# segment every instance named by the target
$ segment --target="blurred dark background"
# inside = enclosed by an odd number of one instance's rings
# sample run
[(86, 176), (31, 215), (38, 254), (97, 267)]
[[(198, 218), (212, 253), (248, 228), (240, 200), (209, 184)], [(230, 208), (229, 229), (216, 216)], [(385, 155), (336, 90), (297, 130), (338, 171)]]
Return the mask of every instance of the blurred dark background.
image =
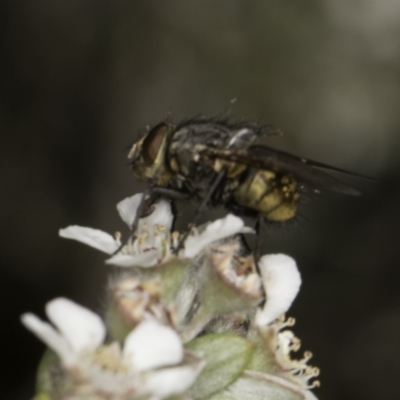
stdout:
[(265, 252), (286, 252), (297, 260), (304, 279), (302, 290), (289, 314), (298, 318), (294, 331), (302, 340), (302, 350), (311, 349), (315, 355), (313, 363), (321, 368), (322, 387), (315, 392), (320, 399), (398, 399), (398, 377), (400, 354), (400, 245), (399, 238), (400, 206), (399, 169), (400, 146), (400, 2), (393, 0), (258, 0), (87, 1), (69, 0), (3, 0), (0, 4), (0, 79), (1, 277), (0, 281), (2, 334), (0, 393), (7, 400), (29, 399), (33, 392), (34, 372), (44, 346), (18, 322), (20, 313), (30, 310), (42, 316), (45, 302), (57, 296), (65, 296), (98, 311), (108, 270), (103, 263), (104, 255), (88, 247), (58, 238), (57, 229), (73, 224), (95, 227), (111, 232), (124, 228), (115, 211), (116, 202), (144, 188), (135, 181), (127, 166), (125, 149), (145, 126), (157, 123), (170, 113), (175, 120), (196, 115), (227, 112), (279, 126), (285, 136), (271, 139), (271, 144), (303, 156), (375, 177), (377, 182), (340, 176), (345, 181), (360, 189), (364, 196), (357, 198), (324, 194), (304, 205), (294, 226), (266, 231)]

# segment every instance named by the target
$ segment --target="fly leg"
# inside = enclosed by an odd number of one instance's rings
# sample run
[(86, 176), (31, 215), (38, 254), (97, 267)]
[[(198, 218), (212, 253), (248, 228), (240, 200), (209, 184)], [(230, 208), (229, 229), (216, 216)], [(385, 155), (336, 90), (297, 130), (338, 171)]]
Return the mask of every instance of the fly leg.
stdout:
[(175, 200), (180, 201), (187, 200), (191, 198), (191, 195), (187, 193), (174, 189), (167, 188), (163, 187), (154, 187), (153, 192), (157, 194), (159, 198), (160, 197), (166, 198), (171, 201), (170, 202), (173, 216), (173, 223), (171, 229), (171, 233), (174, 229), (175, 223), (177, 215), (177, 212), (174, 199)]
[(199, 207), (193, 219), (193, 224), (195, 224), (198, 222), (199, 218), (206, 207), (212, 196), (218, 188), (219, 185), (225, 176), (227, 170), (223, 169), (218, 173), (218, 174), (212, 185), (211, 185), (210, 189), (207, 194), (204, 198)]
[(151, 186), (146, 189), (143, 195), (138, 208), (133, 222), (130, 228), (130, 234), (125, 237), (116, 251), (111, 255), (114, 255), (120, 252), (122, 248), (126, 245), (130, 237), (134, 235), (138, 227), (140, 218), (145, 217), (150, 206), (158, 199), (162, 197), (166, 197), (170, 199), (175, 199), (180, 200), (187, 199), (190, 197), (188, 194), (175, 190), (161, 187)]
[(257, 217), (257, 220), (255, 226), (256, 236), (256, 240), (254, 250), (254, 260), (258, 274), (260, 274), (259, 263), (261, 256), (261, 244), (262, 240), (261, 236), (264, 225), (264, 218), (263, 216), (260, 212)]
[(130, 234), (125, 237), (121, 242), (120, 246), (117, 249), (112, 255), (114, 255), (120, 252), (122, 248), (126, 245), (129, 239), (137, 230), (140, 218), (144, 216), (146, 208), (151, 204), (151, 201), (154, 201), (153, 196), (153, 191), (154, 187), (150, 186), (145, 191), (142, 196), (140, 203), (137, 209), (135, 217), (132, 224), (130, 228)]
[[(218, 174), (215, 179), (210, 188), (197, 210), (195, 215), (192, 220), (192, 225), (195, 226), (199, 220), (202, 213), (207, 206), (208, 203), (218, 188), (226, 173), (226, 169), (224, 167)], [(175, 250), (177, 252), (183, 248), (183, 244), (190, 233), (189, 229), (183, 236), (180, 240), (178, 245)]]
[[(261, 247), (262, 237), (261, 239), (262, 231), (265, 225), (265, 221), (264, 217), (260, 212), (257, 217), (256, 225), (255, 226), (256, 236), (256, 240), (253, 254), (255, 267), (257, 272), (261, 279), (261, 277), (262, 277), (260, 269)], [(259, 306), (262, 307), (265, 303), (267, 299), (267, 294), (266, 294), (264, 286), (262, 284), (263, 299)]]

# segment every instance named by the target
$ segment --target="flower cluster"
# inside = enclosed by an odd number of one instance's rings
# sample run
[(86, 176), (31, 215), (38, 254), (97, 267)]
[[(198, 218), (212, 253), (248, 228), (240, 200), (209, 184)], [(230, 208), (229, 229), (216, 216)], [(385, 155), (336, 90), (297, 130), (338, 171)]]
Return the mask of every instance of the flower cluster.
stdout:
[[(295, 322), (290, 318), (285, 320), (284, 315), (297, 295), (301, 284), (301, 278), (295, 262), (291, 257), (283, 254), (264, 255), (256, 265), (252, 255), (244, 248), (242, 235), (254, 233), (240, 218), (232, 215), (192, 229), (189, 235), (183, 236), (171, 230), (173, 219), (169, 202), (163, 199), (153, 206), (151, 214), (139, 219), (137, 231), (126, 242), (122, 242), (120, 234), (113, 236), (96, 229), (74, 226), (60, 230), (60, 236), (82, 242), (109, 255), (106, 263), (119, 267), (110, 280), (103, 318), (67, 299), (59, 298), (48, 303), (45, 310), (52, 325), (29, 313), (22, 315), (22, 323), (40, 338), (50, 349), (43, 358), (38, 374), (37, 399), (92, 400), (120, 400), (176, 398), (189, 399), (316, 399), (310, 389), (318, 385), (318, 369), (307, 365), (312, 353), (306, 352), (302, 359), (293, 360), (290, 353), (299, 350), (300, 342), (288, 328)], [(124, 222), (130, 227), (135, 219), (143, 195), (139, 194), (119, 202), (117, 209)]]

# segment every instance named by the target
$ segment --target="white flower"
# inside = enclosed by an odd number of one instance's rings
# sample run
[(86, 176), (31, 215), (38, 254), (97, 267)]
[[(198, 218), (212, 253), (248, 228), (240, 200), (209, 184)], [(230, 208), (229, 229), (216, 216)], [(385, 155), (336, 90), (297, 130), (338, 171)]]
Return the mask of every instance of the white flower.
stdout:
[(184, 392), (192, 385), (203, 365), (200, 359), (184, 351), (180, 338), (174, 330), (152, 319), (142, 321), (137, 326), (126, 338), (122, 350), (118, 343), (104, 345), (105, 327), (99, 316), (87, 309), (69, 300), (62, 298), (58, 298), (46, 304), (46, 313), (55, 327), (48, 323), (42, 321), (34, 315), (29, 313), (25, 314), (21, 317), (22, 323), (50, 347), (58, 356), (65, 370), (77, 385), (89, 385), (95, 393), (99, 392), (122, 395), (132, 393), (136, 395), (151, 395), (157, 399)]
[(219, 219), (206, 225), (202, 232), (199, 235), (196, 231), (187, 237), (184, 246), (183, 256), (187, 258), (193, 258), (203, 251), (204, 248), (217, 241), (234, 235), (238, 233), (253, 233), (253, 229), (244, 226), (243, 220), (229, 213), (225, 218)]
[(256, 319), (257, 326), (265, 326), (269, 324), (286, 312), (289, 308), (297, 295), (301, 284), (301, 277), (294, 259), (284, 254), (273, 254), (263, 256), (259, 262), (259, 266), (263, 282), (266, 295), (266, 301), (263, 308), (257, 310)]
[[(297, 383), (301, 387), (306, 390), (319, 386), (319, 381), (313, 379), (319, 375), (319, 368), (307, 364), (312, 357), (312, 353), (308, 351), (305, 352), (303, 358), (298, 360), (292, 359), (290, 353), (293, 352), (297, 352), (300, 348), (300, 341), (291, 330), (282, 330), (277, 335), (277, 348), (275, 354), (276, 359), (279, 364), (285, 371), (288, 371), (292, 374), (291, 379)], [(311, 384), (309, 380), (313, 380)]]
[(34, 315), (29, 313), (22, 315), (22, 322), (50, 347), (56, 352), (66, 367), (74, 365), (78, 360), (81, 351), (91, 351), (98, 347), (104, 340), (106, 331), (100, 317), (89, 310), (63, 298), (59, 298), (46, 304), (46, 312), (49, 318), (59, 330), (59, 333), (50, 324), (43, 322)]
[(284, 377), (296, 385), (299, 389), (303, 391), (306, 399), (316, 399), (309, 390), (320, 386), (320, 382), (314, 379), (319, 375), (319, 368), (308, 364), (309, 360), (313, 357), (311, 351), (305, 351), (302, 359), (292, 359), (291, 353), (300, 351), (301, 342), (288, 327), (292, 327), (295, 323), (295, 319), (291, 318), (286, 319), (283, 315), (268, 326), (259, 327), (259, 332), (264, 339), (268, 342), (280, 370)]
[[(135, 238), (130, 238), (126, 245), (116, 254), (109, 258), (105, 263), (124, 267), (150, 267), (166, 261), (171, 257), (180, 237), (175, 233), (171, 233), (173, 218), (169, 202), (162, 200), (153, 205), (154, 211), (144, 218), (140, 218)], [(248, 233), (254, 230), (245, 227), (243, 221), (239, 218), (230, 214), (223, 218), (215, 221), (205, 226), (199, 234), (195, 229), (186, 239), (183, 248), (178, 255), (183, 258), (193, 258), (199, 254), (211, 243), (239, 233)], [(115, 238), (105, 232), (95, 229), (77, 226), (70, 226), (59, 231), (61, 237), (79, 241), (106, 253), (111, 255), (117, 251), (121, 244), (120, 237)], [(141, 201), (143, 194), (137, 194), (120, 202), (117, 206), (118, 212), (125, 223), (131, 228)]]
[[(169, 203), (165, 201), (160, 201), (155, 205), (154, 210), (150, 215), (139, 220), (137, 232), (137, 238), (129, 240), (125, 246), (118, 253), (107, 260), (107, 263), (124, 267), (139, 266), (145, 267), (157, 264), (165, 255), (165, 253), (169, 246), (169, 236), (173, 218)], [(74, 226), (70, 226), (59, 231), (60, 236), (65, 238), (72, 239), (79, 241), (97, 249), (111, 255), (119, 249), (121, 242), (119, 237), (114, 237), (103, 231), (86, 227)], [(131, 228), (134, 220), (143, 195), (137, 194), (118, 203), (117, 209), (124, 222)]]
[[(245, 256), (241, 256), (242, 250), (242, 246), (240, 242), (236, 240), (228, 240), (210, 247), (212, 248), (209, 254), (209, 264), (218, 277), (218, 282), (222, 282), (225, 286), (230, 288), (235, 291), (235, 298), (243, 300), (248, 300), (257, 305), (263, 298), (262, 283), (259, 275), (257, 272), (253, 255)], [(232, 304), (232, 298), (228, 301)]]

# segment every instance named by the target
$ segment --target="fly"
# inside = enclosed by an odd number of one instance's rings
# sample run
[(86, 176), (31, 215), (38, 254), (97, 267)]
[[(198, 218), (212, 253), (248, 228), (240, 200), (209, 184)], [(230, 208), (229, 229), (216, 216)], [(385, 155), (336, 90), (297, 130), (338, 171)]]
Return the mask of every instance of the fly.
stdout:
[(228, 120), (198, 118), (175, 125), (167, 122), (162, 122), (150, 129), (146, 135), (132, 146), (128, 156), (135, 176), (141, 180), (148, 182), (154, 190), (162, 189), (172, 197), (185, 197), (200, 200), (200, 212), (207, 206), (212, 207), (222, 206), (238, 215), (260, 215), (265, 221), (282, 222), (295, 218), (303, 186), (318, 191), (324, 190), (353, 196), (360, 195), (359, 191), (315, 167), (322, 168), (360, 176), (319, 162), (306, 159), (257, 143), (271, 132), (271, 127), (248, 122), (233, 123)]

